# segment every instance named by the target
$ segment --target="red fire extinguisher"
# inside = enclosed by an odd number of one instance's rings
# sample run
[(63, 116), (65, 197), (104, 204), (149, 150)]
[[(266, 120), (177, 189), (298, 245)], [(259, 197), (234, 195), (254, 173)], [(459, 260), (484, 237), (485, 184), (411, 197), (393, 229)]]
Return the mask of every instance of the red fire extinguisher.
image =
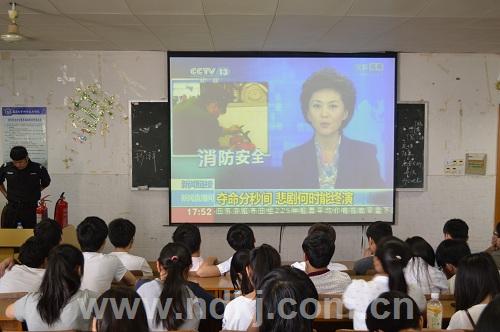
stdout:
[(68, 224), (68, 204), (66, 200), (65, 202), (64, 191), (60, 196), (55, 205), (54, 214), (54, 219), (61, 227), (62, 228), (66, 227)]
[(48, 218), (48, 209), (45, 203), (51, 200), (47, 200), (47, 196), (48, 197), (51, 195), (46, 195), (41, 198), (38, 205), (36, 209), (36, 222), (38, 223), (47, 218)]

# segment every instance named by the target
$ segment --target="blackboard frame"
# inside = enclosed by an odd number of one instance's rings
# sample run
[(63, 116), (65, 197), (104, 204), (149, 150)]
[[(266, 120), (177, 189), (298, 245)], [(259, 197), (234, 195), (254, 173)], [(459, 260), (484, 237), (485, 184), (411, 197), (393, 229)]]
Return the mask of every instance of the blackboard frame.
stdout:
[[(398, 101), (396, 107), (396, 113), (397, 111), (397, 105), (411, 104), (412, 105), (422, 105), (424, 108), (424, 140), (423, 163), (423, 186), (416, 188), (404, 188), (396, 187), (398, 183), (395, 183), (395, 190), (398, 192), (426, 191), (427, 191), (427, 183), (428, 155), (428, 101)], [(395, 154), (395, 166), (397, 167), (396, 156)], [(396, 174), (397, 170), (395, 167), (395, 181), (396, 179)], [(395, 153), (397, 148), (395, 145)], [(396, 127), (398, 124), (396, 122)], [(397, 114), (396, 117), (397, 120)]]
[[(149, 190), (150, 191), (165, 191), (169, 190), (168, 186), (166, 187), (149, 187), (145, 188), (139, 187), (133, 187), (133, 175), (132, 171), (133, 157), (132, 151), (133, 147), (132, 140), (132, 107), (133, 103), (165, 103), (169, 104), (169, 101), (166, 99), (160, 99), (158, 100), (129, 100), (128, 103), (129, 107), (128, 111), (129, 123), (129, 159), (128, 157), (129, 163), (129, 184), (130, 190), (135, 191)], [(170, 105), (169, 108), (170, 110)]]

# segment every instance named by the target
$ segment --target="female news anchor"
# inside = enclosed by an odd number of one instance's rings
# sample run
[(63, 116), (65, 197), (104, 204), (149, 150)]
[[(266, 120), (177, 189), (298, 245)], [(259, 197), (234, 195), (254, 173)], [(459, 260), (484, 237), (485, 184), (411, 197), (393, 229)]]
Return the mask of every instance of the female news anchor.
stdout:
[(294, 189), (335, 189), (367, 189), (384, 187), (384, 183), (380, 175), (375, 145), (351, 139), (343, 135), (342, 131), (352, 118), (356, 101), (356, 92), (352, 82), (347, 78), (339, 74), (333, 69), (327, 68), (314, 73), (304, 82), (301, 95), (301, 106), (304, 117), (314, 130), (314, 136), (307, 142), (285, 152), (283, 158), (284, 187)]

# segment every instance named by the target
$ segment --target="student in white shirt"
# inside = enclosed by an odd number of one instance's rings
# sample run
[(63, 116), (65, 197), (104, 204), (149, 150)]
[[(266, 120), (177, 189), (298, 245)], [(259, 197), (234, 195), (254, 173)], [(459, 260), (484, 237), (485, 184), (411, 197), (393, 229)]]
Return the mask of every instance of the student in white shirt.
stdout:
[(435, 262), (435, 254), (431, 245), (421, 237), (415, 236), (407, 239), (405, 242), (409, 245), (412, 257), (405, 269), (405, 273), (406, 281), (411, 284), (415, 284), (419, 286), (425, 294), (448, 292), (448, 282), (446, 277), (443, 272), (438, 269), (434, 266)]
[(129, 220), (121, 218), (114, 219), (116, 220), (111, 221), (108, 227), (109, 231), (109, 240), (115, 248), (110, 254), (118, 257), (128, 271), (141, 271), (144, 277), (153, 277), (152, 269), (144, 257), (136, 256), (129, 253), (133, 245), (136, 231), (135, 225)]
[[(248, 225), (242, 224), (233, 224), (229, 229), (227, 235), (227, 242), (235, 252), (242, 249), (247, 249), (252, 250), (255, 246), (255, 239), (253, 231)], [(216, 260), (214, 259), (206, 259), (205, 261), (200, 267), (196, 273), (197, 276), (202, 277), (207, 277), (220, 276), (230, 271), (232, 256), (225, 261), (215, 266)]]
[(477, 322), (476, 327), (474, 330), (476, 332), (487, 332), (500, 331), (500, 320), (498, 319), (500, 316), (500, 297), (497, 297), (490, 302), (485, 308), (482, 312)]
[(458, 266), (456, 277), (455, 293), (456, 311), (453, 315), (448, 326), (448, 330), (455, 329), (474, 329), (479, 317), (486, 306), (496, 295), (500, 293), (500, 277), (494, 261), (489, 253), (478, 253), (467, 256), (461, 260)]
[[(148, 319), (148, 323), (151, 330), (198, 330), (200, 319), (203, 315), (203, 311), (198, 299), (189, 288), (187, 279), (189, 270), (191, 263), (191, 255), (188, 249), (183, 245), (179, 243), (169, 243), (162, 249), (157, 262), (157, 268), (160, 273), (160, 279), (156, 279), (141, 285), (137, 291), (144, 303)], [(166, 308), (165, 312), (158, 310), (158, 308)]]
[(184, 245), (190, 250), (192, 258), (192, 264), (190, 270), (191, 274), (197, 275), (196, 273), (204, 261), (200, 253), (201, 241), (201, 237), (199, 229), (196, 225), (190, 224), (182, 224), (177, 227), (173, 234), (172, 239), (174, 243), (180, 243)]
[[(254, 322), (248, 331), (252, 332), (265, 331), (302, 332), (312, 332), (315, 309), (317, 309), (318, 294), (314, 286), (309, 278), (304, 272), (289, 266), (283, 266), (274, 269), (261, 281), (261, 294), (259, 294), (259, 300), (262, 305), (258, 313)], [(260, 328), (256, 325), (260, 321), (261, 323)]]
[(389, 237), (377, 243), (377, 249), (373, 260), (376, 273), (377, 273), (371, 281), (359, 280), (354, 280), (347, 288), (343, 295), (343, 303), (346, 308), (354, 312), (353, 321), (354, 330), (366, 330), (367, 328), (365, 321), (367, 308), (371, 302), (375, 299), (382, 293), (389, 291), (399, 291), (409, 295), (417, 304), (420, 310), (425, 310), (426, 302), (424, 295), (418, 286), (407, 284), (404, 275), (404, 270), (410, 258), (410, 251), (406, 243), (395, 237)]
[[(94, 311), (93, 320), (93, 331), (100, 332), (111, 332), (115, 331), (134, 332), (150, 332), (149, 328), (145, 308), (141, 298), (135, 291), (129, 288), (118, 287), (107, 290), (97, 300), (97, 308), (101, 308), (98, 316)], [(122, 316), (117, 317), (116, 312), (116, 306), (113, 305), (113, 300), (118, 307), (123, 303), (128, 303), (132, 309), (135, 305), (136, 310), (132, 310), (130, 315), (125, 311)]]
[[(326, 233), (329, 237), (331, 242), (335, 245), (336, 237), (336, 232), (334, 228), (330, 224), (324, 223), (315, 223), (309, 228), (308, 232), (308, 236), (316, 232), (322, 232)], [(349, 269), (344, 265), (339, 263), (329, 262), (327, 269), (329, 270), (344, 271)], [(296, 262), (290, 265), (293, 267), (305, 271), (306, 267), (306, 261)]]
[(125, 267), (119, 259), (115, 256), (101, 253), (104, 247), (106, 239), (108, 235), (108, 229), (106, 223), (98, 217), (86, 217), (77, 227), (77, 237), (85, 260), (84, 271), (81, 285), (81, 289), (88, 289), (95, 292), (99, 295), (111, 287), (112, 281), (120, 282), (121, 281), (128, 285), (135, 285), (136, 279)]
[(231, 261), (230, 276), (233, 286), (235, 290), (235, 295), (246, 295), (254, 290), (249, 277), (247, 273), (247, 267), (250, 261), (250, 250), (246, 249), (243, 249), (236, 252), (233, 256)]
[(19, 256), (18, 259), (21, 264), (15, 265), (9, 270), (4, 275), (0, 280), (0, 293), (21, 292), (33, 292), (38, 290), (42, 281), (45, 271), (45, 265), (48, 254), (48, 250), (47, 246), (35, 237), (30, 237), (20, 248)]
[(351, 283), (351, 279), (347, 273), (328, 269), (327, 266), (333, 256), (335, 249), (335, 245), (327, 234), (323, 232), (315, 232), (305, 238), (302, 244), (302, 248), (304, 252), (306, 265), (306, 272), (315, 286), (319, 294), (343, 293), (347, 287)]
[(454, 295), (455, 287), (455, 276), (459, 262), (462, 258), (467, 256), (471, 254), (471, 250), (466, 242), (462, 240), (448, 239), (441, 242), (438, 246), (436, 250), (436, 262), (439, 267), (444, 273), (448, 279), (449, 293)]
[(423, 326), (423, 318), (415, 301), (406, 294), (398, 291), (389, 291), (382, 294), (373, 301), (370, 304), (366, 312), (366, 324), (369, 331), (403, 331), (407, 332), (414, 331), (421, 331)]
[(84, 259), (79, 249), (67, 244), (63, 244), (51, 250), (45, 275), (38, 291), (26, 295), (7, 307), (6, 312), (7, 317), (21, 321), (25, 321), (29, 331), (90, 330), (91, 316), (90, 311), (87, 317), (81, 307), (89, 308), (93, 299), (95, 300), (96, 294), (86, 290), (80, 290), (81, 276), (83, 271)]
[(224, 313), (222, 324), (222, 330), (243, 331), (247, 331), (251, 324), (256, 312), (256, 293), (255, 289), (259, 286), (266, 275), (272, 270), (280, 266), (281, 262), (279, 253), (270, 245), (264, 244), (250, 251), (249, 263), (246, 267), (246, 272), (250, 279), (251, 284), (254, 290), (248, 294), (239, 296), (227, 304)]

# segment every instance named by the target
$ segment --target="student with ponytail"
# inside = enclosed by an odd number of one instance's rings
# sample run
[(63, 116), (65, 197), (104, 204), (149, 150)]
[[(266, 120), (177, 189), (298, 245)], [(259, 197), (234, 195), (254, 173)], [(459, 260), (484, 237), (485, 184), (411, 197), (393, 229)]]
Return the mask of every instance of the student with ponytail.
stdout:
[(52, 249), (49, 255), (47, 268), (38, 292), (28, 294), (6, 308), (6, 316), (26, 322), (29, 331), (85, 330), (89, 330), (91, 322), (91, 317), (85, 317), (81, 307), (88, 308), (90, 300), (98, 295), (88, 290), (80, 290), (81, 281), (84, 264), (84, 259), (80, 250), (68, 244), (63, 244)]
[(408, 245), (396, 237), (387, 237), (377, 244), (377, 248), (374, 257), (374, 266), (376, 274), (371, 281), (355, 280), (348, 286), (343, 296), (343, 303), (346, 308), (354, 311), (353, 324), (355, 330), (367, 330), (365, 320), (366, 314), (366, 310), (370, 303), (382, 293), (389, 291), (398, 291), (409, 295), (417, 304), (420, 310), (425, 310), (426, 304), (424, 295), (418, 286), (412, 284), (408, 285), (405, 280), (404, 269), (411, 257), (410, 251)]
[(160, 278), (144, 284), (136, 291), (141, 297), (145, 305), (150, 329), (155, 331), (162, 330), (197, 330), (203, 313), (198, 299), (190, 289), (187, 282), (188, 273), (192, 263), (191, 254), (187, 247), (179, 243), (169, 243), (163, 248), (157, 261), (157, 268), (160, 273)]

